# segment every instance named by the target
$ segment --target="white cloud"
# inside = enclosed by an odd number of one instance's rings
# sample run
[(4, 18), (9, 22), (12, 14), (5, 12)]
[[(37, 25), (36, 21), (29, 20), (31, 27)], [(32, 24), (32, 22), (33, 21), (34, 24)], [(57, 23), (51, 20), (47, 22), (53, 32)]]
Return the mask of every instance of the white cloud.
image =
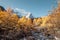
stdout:
[(27, 12), (23, 9), (16, 8), (14, 9), (23, 14), (27, 14), (29, 12)]
[(31, 13), (32, 12), (28, 12), (23, 9), (15, 8), (15, 11), (17, 11), (26, 16), (26, 18), (30, 18), (29, 17)]

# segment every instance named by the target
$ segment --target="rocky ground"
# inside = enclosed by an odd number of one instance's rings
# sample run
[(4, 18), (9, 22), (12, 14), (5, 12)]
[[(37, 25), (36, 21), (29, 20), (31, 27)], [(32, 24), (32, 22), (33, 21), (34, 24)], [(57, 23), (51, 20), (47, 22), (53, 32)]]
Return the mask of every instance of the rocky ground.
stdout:
[(39, 28), (31, 29), (27, 29), (29, 28), (25, 29), (27, 30), (21, 29), (17, 31), (15, 29), (11, 30), (7, 29), (1, 29), (0, 27), (0, 40), (60, 40), (60, 31), (57, 27), (55, 30), (52, 28), (51, 29), (43, 28), (37, 27)]

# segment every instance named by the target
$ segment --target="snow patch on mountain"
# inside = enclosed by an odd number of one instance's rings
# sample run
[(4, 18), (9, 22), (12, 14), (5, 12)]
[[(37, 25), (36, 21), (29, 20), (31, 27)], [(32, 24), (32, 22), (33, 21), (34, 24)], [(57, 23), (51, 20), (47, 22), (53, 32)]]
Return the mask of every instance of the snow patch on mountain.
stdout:
[(33, 17), (32, 13), (28, 12), (26, 16), (26, 18), (33, 18)]

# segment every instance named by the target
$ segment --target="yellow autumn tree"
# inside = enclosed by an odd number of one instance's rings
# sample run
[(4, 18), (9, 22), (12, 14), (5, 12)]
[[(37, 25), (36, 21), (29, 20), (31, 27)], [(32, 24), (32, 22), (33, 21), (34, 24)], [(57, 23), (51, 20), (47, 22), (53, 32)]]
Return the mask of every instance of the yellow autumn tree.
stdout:
[(0, 11), (0, 27), (6, 28), (4, 27), (9, 28), (16, 27), (19, 19), (17, 15), (18, 14), (15, 14), (11, 13), (11, 14), (7, 11)]
[(17, 15), (15, 14), (13, 14), (9, 17), (8, 21), (9, 19), (9, 23), (8, 24), (12, 27), (16, 27), (19, 19)]
[(25, 16), (24, 16), (18, 20), (18, 24), (26, 24), (27, 20)]
[(32, 26), (33, 24), (33, 20), (31, 18), (27, 18), (26, 26), (27, 25), (28, 26)]
[(7, 27), (8, 21), (8, 19), (10, 16), (7, 12), (3, 11), (0, 11), (0, 26), (5, 27)]
[(33, 24), (36, 25), (40, 26), (42, 23), (42, 18), (36, 18), (33, 20)]

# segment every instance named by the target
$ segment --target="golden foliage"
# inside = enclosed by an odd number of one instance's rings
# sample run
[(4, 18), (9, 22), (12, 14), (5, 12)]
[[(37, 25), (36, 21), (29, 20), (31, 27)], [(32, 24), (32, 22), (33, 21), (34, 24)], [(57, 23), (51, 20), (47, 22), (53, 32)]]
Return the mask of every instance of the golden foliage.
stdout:
[(42, 18), (36, 18), (33, 20), (33, 24), (36, 25), (40, 26), (42, 23)]
[(24, 15), (23, 17), (18, 20), (18, 23), (21, 24), (25, 24), (27, 20)]
[[(35, 18), (32, 20), (31, 18), (27, 18), (24, 16), (20, 18), (18, 18), (17, 14), (13, 13), (13, 10), (9, 8), (5, 11), (0, 11), (0, 24), (1, 26), (12, 27), (20, 27), (22, 25), (26, 26), (30, 26), (34, 25), (47, 27), (54, 27), (52, 26), (56, 27), (60, 25), (60, 20), (59, 16), (60, 18), (60, 13), (58, 12), (55, 11), (59, 11), (59, 9), (56, 10), (52, 12), (53, 13), (49, 15), (44, 17), (39, 18)], [(57, 25), (57, 23), (58, 23), (58, 24)]]

